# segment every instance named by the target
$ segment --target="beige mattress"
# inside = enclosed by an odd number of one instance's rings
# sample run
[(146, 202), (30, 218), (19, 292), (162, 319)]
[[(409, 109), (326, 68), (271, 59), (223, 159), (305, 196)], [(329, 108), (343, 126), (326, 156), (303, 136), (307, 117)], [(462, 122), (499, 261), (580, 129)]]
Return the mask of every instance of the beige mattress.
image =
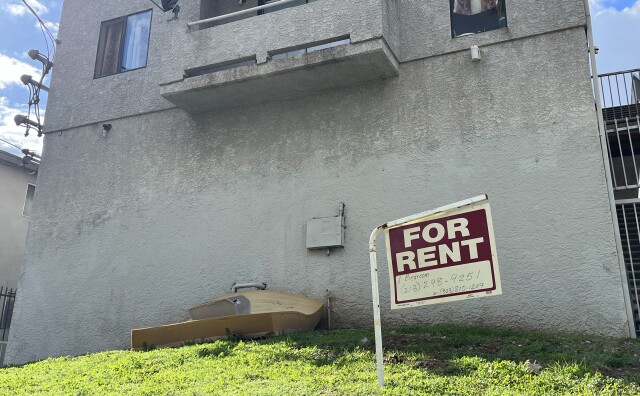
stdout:
[[(234, 334), (247, 338), (254, 338), (272, 334), (277, 335), (292, 331), (313, 330), (319, 322), (322, 315), (323, 305), (321, 301), (298, 295), (268, 290), (258, 290), (226, 294), (213, 298), (209, 303), (190, 309), (190, 317), (195, 320), (156, 327), (132, 330), (131, 337), (131, 345), (133, 349), (140, 349), (145, 346), (176, 346), (186, 342), (223, 337), (229, 334)], [(234, 314), (233, 302), (238, 300), (242, 303), (237, 311), (244, 313)], [(246, 309), (246, 299), (250, 304), (249, 314)], [(237, 300), (236, 296), (245, 296)]]

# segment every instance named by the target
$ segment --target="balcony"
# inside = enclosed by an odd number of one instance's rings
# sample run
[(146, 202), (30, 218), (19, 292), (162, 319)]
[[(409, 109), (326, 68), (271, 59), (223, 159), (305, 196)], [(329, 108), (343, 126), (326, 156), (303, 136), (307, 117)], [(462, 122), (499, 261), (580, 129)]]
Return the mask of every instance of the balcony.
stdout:
[[(194, 114), (220, 109), (261, 103), (265, 101), (291, 98), (399, 76), (399, 68), (392, 44), (397, 41), (392, 32), (397, 30), (388, 27), (392, 16), (384, 5), (390, 0), (319, 0), (306, 3), (296, 0), (282, 0), (244, 10), (241, 14), (229, 14), (192, 22), (187, 42), (181, 42), (169, 51), (170, 63), (180, 65), (172, 79), (161, 82), (161, 94), (165, 99), (188, 112)], [(269, 6), (274, 12), (259, 14), (254, 9)]]
[(603, 109), (603, 118), (606, 135), (607, 150), (614, 192), (616, 199), (637, 198), (640, 187), (640, 68), (621, 72), (600, 75), (598, 80), (601, 92), (601, 101)]
[(257, 104), (265, 101), (291, 98), (351, 85), (398, 76), (398, 66), (386, 44), (381, 40), (373, 40), (357, 44), (348, 44), (273, 60), (259, 65), (253, 60), (244, 60), (236, 64), (226, 65), (213, 65), (209, 73), (196, 69), (187, 72), (195, 75), (176, 82), (164, 85), (161, 90), (162, 96), (177, 106), (192, 114), (230, 107)]

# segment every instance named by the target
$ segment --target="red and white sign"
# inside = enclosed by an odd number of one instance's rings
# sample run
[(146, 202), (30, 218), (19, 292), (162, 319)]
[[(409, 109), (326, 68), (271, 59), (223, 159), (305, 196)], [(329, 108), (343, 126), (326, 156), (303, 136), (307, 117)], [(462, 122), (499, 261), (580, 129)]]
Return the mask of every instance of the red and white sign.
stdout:
[(386, 239), (391, 291), (391, 309), (398, 309), (502, 294), (490, 206), (488, 200), (440, 213), (397, 226), (386, 229)]

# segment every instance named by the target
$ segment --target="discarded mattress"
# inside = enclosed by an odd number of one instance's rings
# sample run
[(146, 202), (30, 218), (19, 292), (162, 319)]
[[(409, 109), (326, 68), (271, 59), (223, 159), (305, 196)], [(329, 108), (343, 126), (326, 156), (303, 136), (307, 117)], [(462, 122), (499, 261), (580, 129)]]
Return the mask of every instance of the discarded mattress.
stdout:
[(191, 320), (184, 322), (156, 327), (131, 330), (131, 348), (140, 350), (145, 346), (178, 346), (185, 342), (219, 338), (232, 333), (247, 338), (255, 338), (267, 335), (280, 335), (287, 332), (313, 330), (321, 320), (323, 305), (321, 301), (302, 296), (270, 290), (257, 290), (226, 294), (216, 297), (209, 303), (189, 309)]

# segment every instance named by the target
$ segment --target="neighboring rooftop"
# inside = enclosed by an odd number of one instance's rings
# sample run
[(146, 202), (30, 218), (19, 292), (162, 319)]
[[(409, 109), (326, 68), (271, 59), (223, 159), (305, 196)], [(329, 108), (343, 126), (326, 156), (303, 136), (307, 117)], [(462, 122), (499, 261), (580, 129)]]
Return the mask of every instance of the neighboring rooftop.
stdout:
[(33, 173), (38, 171), (38, 165), (32, 162), (28, 161), (29, 156), (25, 155), (25, 157), (19, 157), (13, 154), (6, 151), (0, 150), (0, 165), (3, 165), (13, 167), (21, 167), (25, 169), (28, 173)]

